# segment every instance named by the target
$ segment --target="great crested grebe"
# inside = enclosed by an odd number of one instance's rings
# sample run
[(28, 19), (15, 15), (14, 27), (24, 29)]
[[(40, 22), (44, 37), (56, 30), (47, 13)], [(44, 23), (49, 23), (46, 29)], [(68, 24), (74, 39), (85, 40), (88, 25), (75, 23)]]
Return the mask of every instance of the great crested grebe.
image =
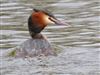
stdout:
[[(30, 16), (28, 20), (28, 26), (29, 32), (32, 38), (26, 41), (22, 44), (21, 43), (21, 47), (20, 48), (15, 50), (15, 51), (11, 51), (13, 52), (9, 54), (15, 54), (15, 56), (22, 56), (20, 57), (25, 56), (34, 56), (41, 55), (42, 54), (47, 56), (48, 55), (55, 55), (55, 52), (53, 50), (51, 45), (47, 40), (41, 33), (42, 30), (49, 24), (58, 24), (59, 25), (64, 23), (62, 23), (58, 20), (54, 17), (56, 16), (53, 16), (50, 12), (42, 10), (34, 9), (33, 8), (33, 12)], [(15, 53), (16, 52), (16, 55)]]

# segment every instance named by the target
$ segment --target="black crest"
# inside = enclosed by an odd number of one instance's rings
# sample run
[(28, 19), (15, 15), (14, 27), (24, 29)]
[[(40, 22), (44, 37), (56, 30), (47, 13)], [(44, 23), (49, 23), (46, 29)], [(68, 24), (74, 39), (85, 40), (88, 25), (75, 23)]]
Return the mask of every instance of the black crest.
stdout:
[(38, 12), (41, 10), (35, 9), (33, 9), (33, 11)]
[(38, 12), (40, 11), (51, 17), (55, 18), (56, 19), (54, 15), (49, 11), (46, 9), (43, 10), (39, 9), (35, 9), (34, 7), (33, 11)]

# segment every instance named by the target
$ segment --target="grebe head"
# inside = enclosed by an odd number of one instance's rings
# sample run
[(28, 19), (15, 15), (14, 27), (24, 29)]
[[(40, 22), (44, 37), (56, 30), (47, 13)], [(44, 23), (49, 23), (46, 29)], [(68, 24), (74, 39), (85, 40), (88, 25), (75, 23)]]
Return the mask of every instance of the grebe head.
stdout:
[(32, 10), (35, 12), (32, 13), (28, 20), (28, 23), (29, 31), (31, 35), (32, 36), (33, 36), (39, 33), (49, 24), (62, 24), (60, 21), (55, 18), (55, 16), (50, 13), (50, 12), (42, 10), (34, 9)]
[[(46, 24), (63, 24), (58, 20), (57, 20), (55, 16), (50, 12), (46, 10), (44, 10), (32, 9), (34, 10), (33, 17), (36, 18), (36, 17), (40, 20), (38, 21), (39, 23), (43, 24), (43, 23)], [(41, 23), (41, 20), (43, 22)]]

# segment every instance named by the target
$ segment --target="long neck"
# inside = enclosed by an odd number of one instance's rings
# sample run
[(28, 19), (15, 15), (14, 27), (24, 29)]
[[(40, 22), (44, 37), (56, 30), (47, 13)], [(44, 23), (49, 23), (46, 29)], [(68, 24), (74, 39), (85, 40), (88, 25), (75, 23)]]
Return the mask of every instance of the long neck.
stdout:
[(31, 38), (36, 39), (47, 39), (40, 33), (36, 34)]
[[(39, 38), (38, 37), (40, 38), (40, 32), (46, 27), (44, 26), (43, 28), (43, 26), (36, 23), (32, 21), (32, 17), (30, 16), (28, 20), (28, 26), (29, 32), (32, 38), (37, 38), (35, 37)], [(38, 35), (38, 36), (37, 37), (37, 35)]]

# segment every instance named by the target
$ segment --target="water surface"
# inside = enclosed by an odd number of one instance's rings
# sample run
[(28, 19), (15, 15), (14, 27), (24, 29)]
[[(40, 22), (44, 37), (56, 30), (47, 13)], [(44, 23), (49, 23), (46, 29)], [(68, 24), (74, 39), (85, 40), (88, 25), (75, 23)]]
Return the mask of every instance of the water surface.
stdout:
[(64, 21), (69, 24), (68, 26), (58, 25), (48, 25), (42, 33), (43, 34), (48, 37), (48, 40), (53, 44), (59, 48), (61, 48), (61, 52), (55, 57), (56, 56), (42, 57), (36, 57), (28, 59), (21, 59), (23, 58), (18, 59), (6, 57), (0, 57), (1, 63), (0, 62), (1, 68), (0, 66), (1, 74), (2, 75), (100, 75), (100, 63), (99, 59), (100, 59), (99, 55), (100, 43), (100, 20), (99, 11), (100, 5), (98, 0), (50, 0), (2, 0), (0, 2), (1, 9), (0, 10), (0, 19), (1, 17), (0, 26), (1, 30), (0, 31), (0, 48), (1, 46), (0, 50), (1, 54), (4, 53), (10, 49), (15, 47), (19, 45), (25, 41), (30, 38), (27, 26), (27, 20), (32, 11), (33, 8), (45, 8), (49, 10), (58, 18), (63, 21)]

